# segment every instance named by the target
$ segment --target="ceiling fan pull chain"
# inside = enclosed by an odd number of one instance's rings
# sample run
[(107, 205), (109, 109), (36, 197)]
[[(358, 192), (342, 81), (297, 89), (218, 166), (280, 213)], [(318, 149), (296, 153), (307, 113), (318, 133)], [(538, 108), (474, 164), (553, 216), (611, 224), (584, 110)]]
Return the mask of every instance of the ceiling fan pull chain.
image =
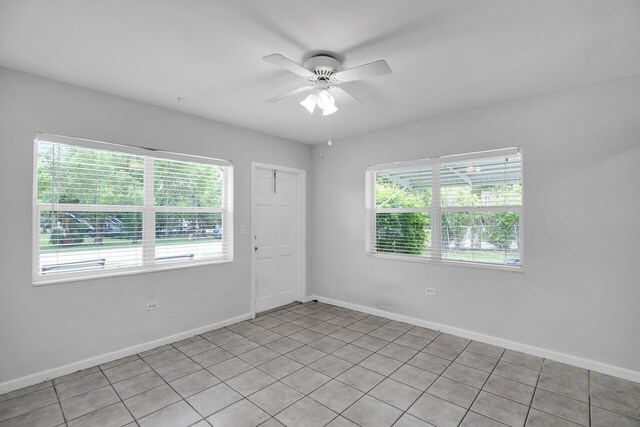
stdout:
[[(321, 113), (320, 115), (321, 125), (321, 140), (325, 139), (324, 138), (324, 117)], [(323, 158), (324, 158), (324, 144), (320, 144), (320, 157)]]

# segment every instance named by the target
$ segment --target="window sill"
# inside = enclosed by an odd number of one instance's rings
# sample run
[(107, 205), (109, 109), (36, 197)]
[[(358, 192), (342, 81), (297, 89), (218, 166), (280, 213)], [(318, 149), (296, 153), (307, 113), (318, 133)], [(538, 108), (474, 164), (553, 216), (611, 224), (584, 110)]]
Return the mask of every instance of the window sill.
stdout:
[(523, 265), (517, 266), (511, 266), (468, 262), (460, 261), (438, 260), (428, 258), (403, 255), (396, 255), (376, 253), (366, 253), (367, 257), (398, 261), (422, 263), (447, 266), (494, 270), (520, 273), (524, 273), (524, 269)]
[(85, 274), (64, 275), (62, 274), (48, 276), (41, 276), (33, 280), (33, 286), (42, 286), (62, 283), (100, 279), (121, 276), (125, 276), (143, 274), (164, 271), (198, 267), (211, 265), (233, 263), (233, 258), (228, 259), (208, 261), (194, 262), (175, 263), (167, 265), (157, 266), (142, 269), (138, 267), (105, 272), (100, 273), (94, 272), (89, 272)]

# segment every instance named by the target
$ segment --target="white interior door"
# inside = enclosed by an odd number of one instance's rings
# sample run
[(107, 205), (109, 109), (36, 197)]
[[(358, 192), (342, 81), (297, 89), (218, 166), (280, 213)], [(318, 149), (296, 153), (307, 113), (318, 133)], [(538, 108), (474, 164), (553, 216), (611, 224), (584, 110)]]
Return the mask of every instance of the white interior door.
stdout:
[(300, 258), (298, 203), (298, 174), (273, 169), (256, 167), (254, 171), (253, 224), (254, 259), (253, 266), (255, 309), (258, 313), (296, 301), (299, 297), (299, 256)]

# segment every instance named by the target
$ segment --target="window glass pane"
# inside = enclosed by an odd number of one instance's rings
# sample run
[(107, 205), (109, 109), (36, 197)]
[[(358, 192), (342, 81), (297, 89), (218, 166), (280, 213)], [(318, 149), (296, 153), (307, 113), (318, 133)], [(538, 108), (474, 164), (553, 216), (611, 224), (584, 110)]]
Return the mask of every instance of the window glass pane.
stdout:
[(92, 149), (76, 146), (39, 141), (38, 150), (38, 203), (74, 204), (143, 205), (144, 162), (142, 157), (126, 153)]
[(223, 244), (223, 226), (222, 213), (160, 212), (155, 215), (156, 229), (155, 237), (156, 249), (156, 261), (161, 263), (194, 260), (211, 257), (216, 258), (222, 258), (226, 253), (226, 240)]
[(522, 183), (521, 154), (508, 156), (470, 160), (440, 164), (441, 206), (446, 207), (522, 205)]
[(223, 168), (217, 165), (181, 161), (165, 159), (155, 159), (154, 200), (155, 206), (202, 207), (222, 208)]
[(408, 213), (376, 213), (376, 251), (383, 253), (391, 253), (430, 257), (431, 243), (431, 230), (430, 213)]
[(432, 194), (432, 176), (431, 169), (424, 166), (419, 167), (401, 168), (392, 169), (377, 171), (375, 186), (376, 208), (425, 208), (431, 206)]
[(484, 212), (480, 213), (462, 212), (449, 212), (442, 214), (442, 258), (446, 260), (452, 260), (516, 266), (520, 265), (520, 217), (518, 212)]
[(39, 244), (40, 252), (39, 267), (42, 274), (68, 273), (78, 271), (113, 269), (142, 265), (142, 214), (138, 212), (66, 212), (43, 210), (40, 215)]

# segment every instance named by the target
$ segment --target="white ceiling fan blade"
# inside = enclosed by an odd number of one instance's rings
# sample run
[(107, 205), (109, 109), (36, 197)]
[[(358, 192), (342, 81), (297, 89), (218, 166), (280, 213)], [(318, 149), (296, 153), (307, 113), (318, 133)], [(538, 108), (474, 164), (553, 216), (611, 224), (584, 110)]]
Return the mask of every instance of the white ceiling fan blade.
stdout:
[(329, 90), (339, 104), (348, 104), (354, 101), (361, 103), (364, 102), (352, 94), (340, 87), (333, 86), (329, 88)]
[(339, 72), (333, 75), (336, 80), (342, 83), (388, 74), (392, 71), (386, 61), (382, 60), (378, 60), (373, 62)]
[(285, 57), (279, 54), (272, 54), (267, 56), (263, 57), (264, 60), (272, 64), (282, 68), (288, 71), (307, 79), (314, 80), (315, 78), (315, 74), (296, 63)]
[(288, 97), (300, 94), (311, 90), (314, 89), (314, 85), (308, 85), (310, 86), (306, 86), (299, 88), (293, 90), (266, 100), (265, 102), (269, 103), (273, 103), (279, 101)]

